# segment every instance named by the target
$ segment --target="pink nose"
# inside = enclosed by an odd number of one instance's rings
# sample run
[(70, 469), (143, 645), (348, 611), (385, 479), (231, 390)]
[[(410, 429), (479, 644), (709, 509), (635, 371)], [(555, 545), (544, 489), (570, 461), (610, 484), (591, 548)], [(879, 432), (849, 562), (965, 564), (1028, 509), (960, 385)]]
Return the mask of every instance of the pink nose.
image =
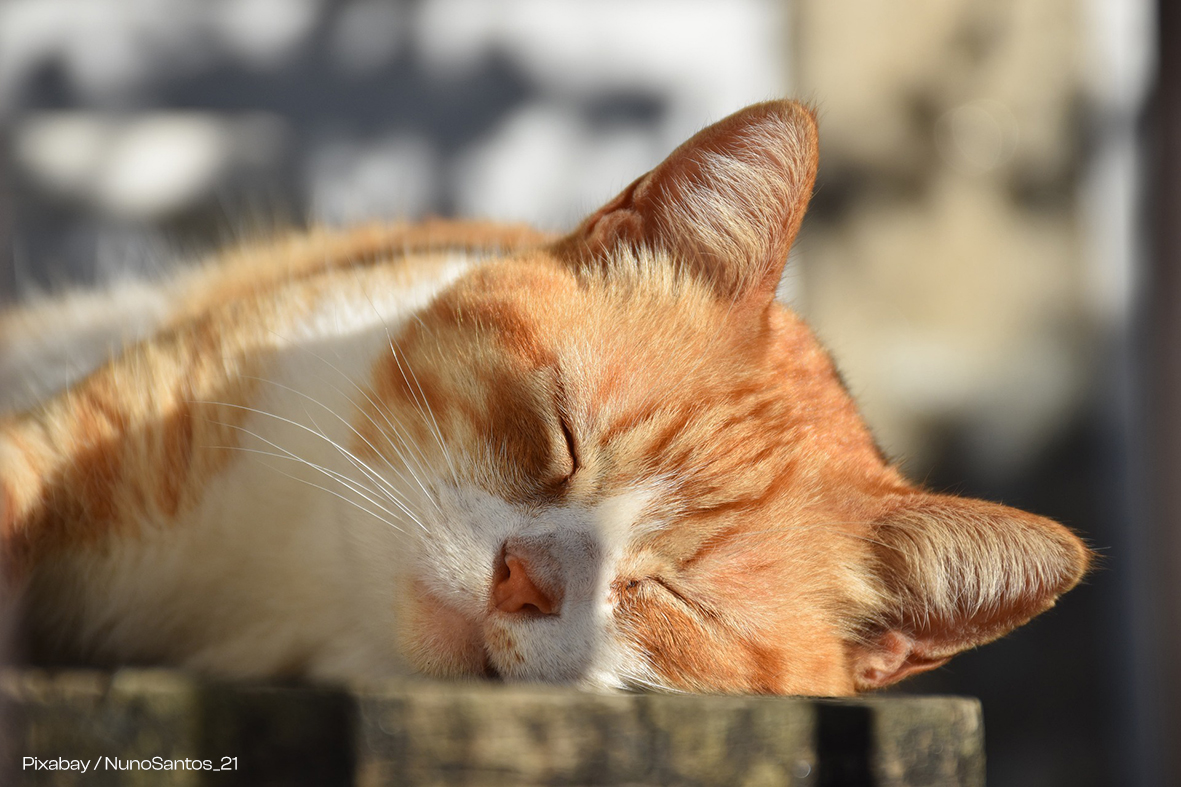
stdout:
[(557, 614), (561, 601), (560, 594), (540, 587), (530, 575), (528, 564), (524, 558), (507, 552), (502, 554), (494, 574), (491, 598), (492, 605), (501, 612), (550, 615)]

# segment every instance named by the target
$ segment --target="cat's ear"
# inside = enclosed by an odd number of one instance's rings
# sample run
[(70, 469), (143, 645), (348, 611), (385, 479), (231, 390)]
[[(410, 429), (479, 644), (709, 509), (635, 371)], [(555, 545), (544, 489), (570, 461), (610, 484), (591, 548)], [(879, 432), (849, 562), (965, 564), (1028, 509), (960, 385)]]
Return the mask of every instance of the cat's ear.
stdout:
[(660, 249), (668, 253), (673, 264), (684, 267), (709, 281), (723, 297), (736, 301), (748, 297), (757, 302), (770, 302), (811, 194), (816, 174), (818, 153), (816, 121), (811, 110), (793, 101), (774, 101), (748, 107), (697, 133), (662, 162), (585, 220), (573, 233), (557, 243), (555, 249), (579, 265), (595, 265), (622, 246)]
[(876, 554), (878, 580), (888, 600), (885, 615), (852, 650), (852, 665), (858, 690), (877, 688), (940, 665), (958, 652), (991, 641), (1053, 606), (1058, 596), (1075, 586), (1088, 568), (1091, 552), (1073, 533), (1051, 520), (993, 503), (941, 495), (918, 494), (908, 498), (876, 522), (871, 537)]

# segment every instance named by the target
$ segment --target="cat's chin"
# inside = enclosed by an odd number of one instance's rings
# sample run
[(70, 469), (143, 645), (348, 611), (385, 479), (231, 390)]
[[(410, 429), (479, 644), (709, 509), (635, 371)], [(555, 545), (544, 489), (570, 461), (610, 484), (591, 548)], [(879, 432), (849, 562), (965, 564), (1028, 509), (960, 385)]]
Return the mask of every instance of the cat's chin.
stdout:
[[(416, 586), (414, 604), (405, 633), (406, 654), (415, 670), (425, 675), (442, 678), (480, 678), (553, 683), (584, 683), (594, 670), (593, 655), (602, 650), (586, 613), (588, 604), (574, 604), (567, 615), (501, 611), (490, 603), (486, 611), (478, 615), (462, 611), (430, 591), (420, 581)], [(616, 685), (617, 681), (608, 681), (606, 685)]]

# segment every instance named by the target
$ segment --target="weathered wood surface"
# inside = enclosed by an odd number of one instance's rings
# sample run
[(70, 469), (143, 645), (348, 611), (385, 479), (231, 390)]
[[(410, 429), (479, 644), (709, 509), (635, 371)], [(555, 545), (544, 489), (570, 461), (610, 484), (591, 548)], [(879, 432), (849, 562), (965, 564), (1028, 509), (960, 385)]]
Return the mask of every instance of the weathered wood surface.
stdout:
[[(205, 682), (169, 671), (55, 672), (28, 670), (0, 674), (5, 729), (0, 737), (0, 783), (20, 785), (355, 785), (727, 785), (894, 785), (983, 787), (983, 731), (978, 701), (956, 697), (882, 697), (845, 701), (793, 698), (596, 694), (551, 687), (409, 681), (343, 689)], [(46, 769), (45, 764), (87, 763), (87, 772)], [(186, 768), (166, 769), (187, 759)]]

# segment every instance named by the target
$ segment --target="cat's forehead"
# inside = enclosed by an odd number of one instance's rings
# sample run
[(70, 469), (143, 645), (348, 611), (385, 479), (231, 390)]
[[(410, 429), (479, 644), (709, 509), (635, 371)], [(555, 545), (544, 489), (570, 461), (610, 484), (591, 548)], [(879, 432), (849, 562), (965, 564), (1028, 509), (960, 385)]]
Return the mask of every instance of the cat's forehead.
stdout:
[[(593, 269), (575, 267), (542, 248), (478, 266), (441, 295), (425, 317), (462, 329), (470, 339), (494, 341), (511, 350), (513, 343), (535, 346), (543, 343), (551, 350), (564, 352), (567, 367), (581, 360), (602, 365), (635, 359), (650, 362), (659, 355), (663, 366), (690, 359), (705, 359), (727, 371), (760, 365), (782, 369), (783, 358), (771, 357), (785, 348), (806, 376), (829, 363), (805, 323), (783, 307), (771, 305), (765, 318), (739, 319), (733, 300), (719, 297), (708, 282), (694, 277), (671, 255), (641, 248), (620, 250)], [(701, 364), (686, 364), (679, 369), (679, 378), (715, 377)], [(654, 383), (668, 378), (648, 376)]]
[[(645, 467), (648, 482), (659, 476), (684, 478), (687, 464), (706, 465), (721, 473), (746, 460), (744, 474), (760, 461), (782, 462), (802, 450), (814, 452), (813, 459), (835, 458), (869, 472), (879, 472), (883, 460), (828, 355), (806, 324), (786, 307), (772, 303), (760, 314), (736, 316), (732, 305), (698, 281), (671, 273), (668, 261), (638, 252), (616, 258), (592, 275), (580, 275), (543, 250), (478, 268), (443, 295), (426, 316), (435, 330), (476, 348), (466, 356), (506, 370), (545, 372), (515, 377), (513, 385), (562, 389), (563, 406), (585, 437), (613, 447), (618, 463)], [(694, 477), (709, 475), (697, 466)], [(538, 391), (540, 399), (553, 391)]]

